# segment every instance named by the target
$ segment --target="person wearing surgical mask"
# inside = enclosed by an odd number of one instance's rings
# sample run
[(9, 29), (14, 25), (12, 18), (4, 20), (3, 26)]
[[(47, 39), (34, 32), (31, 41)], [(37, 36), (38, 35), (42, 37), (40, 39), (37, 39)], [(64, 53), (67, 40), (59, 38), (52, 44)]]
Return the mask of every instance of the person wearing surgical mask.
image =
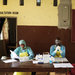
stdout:
[[(14, 52), (15, 54), (16, 52), (17, 56), (22, 57), (26, 56), (30, 59), (33, 59), (34, 58), (34, 54), (31, 48), (27, 46), (26, 47), (26, 42), (24, 40), (20, 40), (19, 43), (20, 46), (15, 49)], [(30, 75), (35, 72), (30, 73), (32, 72), (14, 72), (14, 74), (12, 75)], [(11, 54), (11, 59), (13, 56), (11, 52)], [(34, 75), (35, 75), (35, 74), (34, 73)]]
[[(20, 40), (19, 43), (20, 46), (15, 49), (14, 51), (17, 55), (18, 56), (20, 57), (27, 56), (30, 58), (28, 59), (33, 59), (34, 55), (34, 54), (31, 48), (27, 46), (26, 47), (26, 42), (24, 40)], [(11, 55), (11, 59), (13, 57), (12, 53)]]
[(57, 37), (55, 41), (55, 45), (52, 45), (50, 48), (50, 55), (54, 56), (52, 57), (57, 57), (64, 58), (65, 56), (65, 46), (62, 45), (61, 42), (60, 38)]

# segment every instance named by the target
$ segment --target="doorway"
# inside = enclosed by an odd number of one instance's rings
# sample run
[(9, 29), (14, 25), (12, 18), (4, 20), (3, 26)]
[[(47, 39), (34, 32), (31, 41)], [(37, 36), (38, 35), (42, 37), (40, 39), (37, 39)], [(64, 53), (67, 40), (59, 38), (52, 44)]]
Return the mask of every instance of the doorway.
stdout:
[[(4, 52), (5, 50), (8, 56), (10, 55), (10, 50), (9, 52), (10, 49), (13, 50), (16, 48), (16, 34), (17, 24), (16, 26), (17, 22), (17, 18), (7, 17), (1, 17), (0, 20), (0, 27), (1, 25), (0, 32), (0, 36), (1, 34), (0, 39), (0, 41), (5, 41), (3, 45), (6, 44), (4, 45), (6, 46)], [(3, 47), (1, 49), (4, 47), (4, 46), (0, 46)], [(3, 56), (2, 52), (2, 50), (1, 53)], [(4, 53), (4, 55), (5, 55), (5, 54)]]

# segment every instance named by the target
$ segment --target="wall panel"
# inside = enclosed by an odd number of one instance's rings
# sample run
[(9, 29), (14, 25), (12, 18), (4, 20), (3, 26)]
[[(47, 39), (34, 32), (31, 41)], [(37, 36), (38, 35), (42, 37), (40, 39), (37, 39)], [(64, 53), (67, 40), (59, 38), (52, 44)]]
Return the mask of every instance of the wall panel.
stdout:
[(71, 30), (70, 29), (64, 30), (66, 29), (59, 29), (55, 26), (56, 27), (48, 26), (17, 26), (17, 34), (18, 32), (17, 36), (18, 34), (17, 39), (18, 39), (17, 42), (17, 44), (19, 40), (24, 39), (27, 43), (27, 45), (31, 47), (35, 54), (40, 53), (44, 53), (42, 52), (48, 51), (49, 53), (50, 47), (50, 46), (54, 44), (54, 41), (56, 37), (60, 37), (62, 41), (62, 44), (66, 46), (66, 56), (69, 60), (71, 62), (75, 63), (75, 44), (71, 43)]

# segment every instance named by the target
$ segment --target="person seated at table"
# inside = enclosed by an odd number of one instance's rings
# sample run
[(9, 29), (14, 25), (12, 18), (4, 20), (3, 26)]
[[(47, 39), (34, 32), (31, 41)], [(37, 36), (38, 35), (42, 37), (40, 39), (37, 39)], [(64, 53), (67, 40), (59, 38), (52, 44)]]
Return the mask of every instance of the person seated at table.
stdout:
[[(14, 51), (17, 55), (18, 56), (20, 57), (27, 56), (30, 58), (28, 59), (33, 59), (34, 58), (34, 54), (31, 48), (26, 46), (26, 42), (24, 40), (20, 40), (19, 43), (20, 47), (17, 47)], [(11, 59), (13, 56), (11, 52), (11, 54)]]
[(61, 42), (60, 38), (58, 36), (55, 41), (55, 45), (52, 45), (50, 48), (50, 55), (54, 56), (52, 57), (57, 57), (64, 58), (65, 56), (65, 46), (62, 45)]
[[(20, 47), (17, 47), (14, 51), (17, 55), (18, 56), (20, 57), (27, 56), (30, 58), (28, 59), (33, 59), (34, 58), (34, 54), (31, 48), (26, 46), (26, 42), (24, 40), (20, 40), (19, 43)], [(14, 74), (12, 75), (31, 75), (31, 72), (14, 72)], [(13, 56), (11, 52), (11, 54), (11, 59)]]

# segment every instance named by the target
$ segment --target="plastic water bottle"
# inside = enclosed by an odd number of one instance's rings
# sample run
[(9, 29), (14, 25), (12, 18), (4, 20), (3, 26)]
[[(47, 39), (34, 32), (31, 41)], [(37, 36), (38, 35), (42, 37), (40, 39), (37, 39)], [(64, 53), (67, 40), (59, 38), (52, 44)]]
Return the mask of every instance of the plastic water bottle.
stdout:
[(52, 64), (53, 62), (51, 56), (50, 57), (49, 63)]

